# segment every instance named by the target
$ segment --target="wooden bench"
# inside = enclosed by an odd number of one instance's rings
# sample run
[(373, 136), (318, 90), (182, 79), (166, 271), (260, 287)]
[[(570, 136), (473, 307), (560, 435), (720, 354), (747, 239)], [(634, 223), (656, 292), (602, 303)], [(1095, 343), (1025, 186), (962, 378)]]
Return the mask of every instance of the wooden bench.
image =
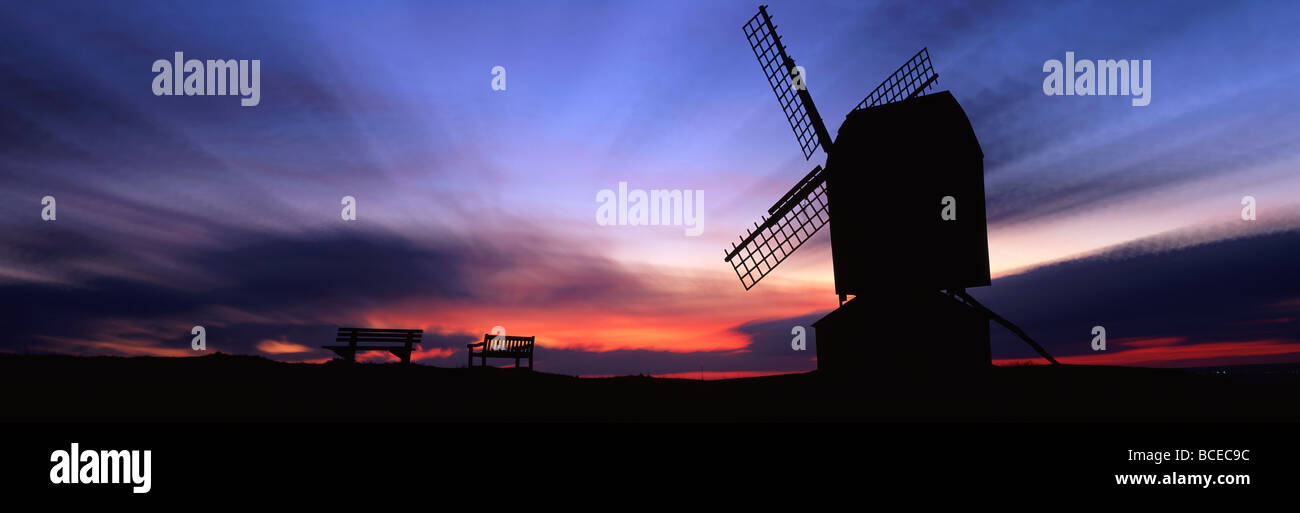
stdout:
[[(535, 336), (525, 337), (485, 334), (482, 342), (467, 344), (467, 350), (469, 357), (469, 366), (473, 368), (473, 360), (476, 356), (481, 358), (481, 366), (486, 367), (487, 357), (514, 358), (516, 368), (520, 367), (520, 360), (524, 358), (528, 360), (528, 369), (532, 371)], [(482, 347), (480, 351), (474, 352), (475, 347)]]
[(380, 329), (340, 327), (336, 337), (336, 342), (347, 342), (347, 345), (328, 345), (322, 347), (333, 351), (345, 360), (351, 362), (356, 362), (356, 352), (373, 351), (388, 351), (400, 358), (403, 363), (409, 363), (414, 345), (420, 342), (422, 335), (422, 330), (410, 329)]

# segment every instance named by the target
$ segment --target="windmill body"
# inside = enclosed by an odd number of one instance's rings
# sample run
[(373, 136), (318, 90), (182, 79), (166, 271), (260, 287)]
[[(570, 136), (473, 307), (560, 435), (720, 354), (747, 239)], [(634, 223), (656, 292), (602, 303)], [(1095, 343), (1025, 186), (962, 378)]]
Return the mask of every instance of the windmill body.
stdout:
[[(950, 92), (943, 91), (855, 111), (845, 117), (827, 161), (827, 199), (836, 294), (855, 297), (814, 324), (819, 369), (827, 372), (887, 374), (925, 369), (945, 372), (987, 366), (990, 362), (988, 319), (983, 314), (939, 292), (990, 285), (983, 177), (983, 154), (965, 113)], [(941, 197), (954, 200), (951, 219), (941, 218)]]
[[(982, 150), (964, 110), (948, 91), (925, 94), (937, 81), (927, 49), (922, 49), (868, 95), (845, 119), (833, 141), (812, 99), (764, 6), (743, 29), (806, 158), (811, 159), (819, 146), (827, 155), (825, 166), (814, 167), (768, 210), (768, 214), (724, 253), (745, 288), (749, 290), (824, 226), (830, 226), (835, 288), (842, 306), (814, 324), (819, 370), (851, 372), (865, 368), (910, 372), (926, 366), (949, 370), (987, 367), (990, 363), (988, 320), (994, 320), (1013, 330), (1053, 364), (1057, 362), (1018, 328), (971, 298), (964, 289), (990, 285)], [(953, 208), (941, 217), (943, 201)]]
[[(867, 297), (884, 288), (955, 289), (990, 285), (983, 175), (983, 154), (965, 113), (950, 93), (946, 91), (855, 111), (845, 117), (827, 161), (827, 190), (836, 294)], [(952, 219), (941, 219), (941, 200), (946, 197), (953, 199)]]

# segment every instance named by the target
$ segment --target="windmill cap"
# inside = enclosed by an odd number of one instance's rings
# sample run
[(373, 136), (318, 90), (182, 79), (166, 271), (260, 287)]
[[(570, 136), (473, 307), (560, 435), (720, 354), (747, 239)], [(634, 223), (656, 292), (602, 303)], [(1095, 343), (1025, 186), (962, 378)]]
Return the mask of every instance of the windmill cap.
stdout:
[(853, 139), (860, 141), (887, 140), (895, 139), (901, 135), (923, 138), (944, 151), (974, 151), (983, 159), (983, 153), (968, 117), (958, 102), (949, 91), (945, 90), (896, 102), (854, 110), (847, 115), (836, 136), (837, 144)]

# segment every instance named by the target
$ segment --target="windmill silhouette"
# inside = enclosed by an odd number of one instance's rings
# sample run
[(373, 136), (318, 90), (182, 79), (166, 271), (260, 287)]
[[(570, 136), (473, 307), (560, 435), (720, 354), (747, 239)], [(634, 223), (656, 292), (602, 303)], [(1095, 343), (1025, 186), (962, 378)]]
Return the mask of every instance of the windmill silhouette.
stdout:
[(924, 94), (938, 82), (927, 48), (922, 48), (849, 112), (833, 140), (809, 94), (802, 72), (787, 52), (764, 5), (746, 24), (743, 31), (808, 161), (819, 147), (826, 153), (825, 165), (817, 165), (789, 190), (724, 254), (747, 291), (829, 223), (835, 286), (841, 306), (816, 323), (818, 369), (839, 371), (864, 361), (888, 361), (891, 368), (908, 369), (924, 366), (967, 368), (990, 364), (988, 320), (1004, 325), (1054, 365), (1058, 363), (1024, 331), (977, 302), (965, 288), (990, 285), (983, 175), (983, 154), (968, 118), (954, 97), (947, 91)]

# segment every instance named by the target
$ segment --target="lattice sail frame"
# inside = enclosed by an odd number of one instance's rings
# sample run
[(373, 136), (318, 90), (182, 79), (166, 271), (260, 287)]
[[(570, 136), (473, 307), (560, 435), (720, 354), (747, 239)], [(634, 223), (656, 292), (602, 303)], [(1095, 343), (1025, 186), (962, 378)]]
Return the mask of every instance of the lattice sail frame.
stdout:
[(807, 160), (811, 157), (818, 147), (820, 140), (819, 131), (826, 132), (815, 109), (805, 91), (802, 95), (794, 86), (794, 64), (787, 54), (764, 7), (760, 7), (759, 12), (745, 24), (744, 31), (751, 47), (762, 68), (771, 88), (775, 94)]
[(937, 76), (932, 66), (927, 47), (922, 49), (884, 81), (853, 109), (856, 111), (861, 109), (899, 101), (917, 96), (934, 85), (937, 80)]
[(725, 261), (731, 264), (746, 290), (750, 289), (829, 222), (826, 176), (821, 166), (817, 166), (789, 193), (770, 210), (772, 217), (764, 219), (764, 223), (748, 231), (738, 247), (733, 242), (733, 249), (726, 253)]

